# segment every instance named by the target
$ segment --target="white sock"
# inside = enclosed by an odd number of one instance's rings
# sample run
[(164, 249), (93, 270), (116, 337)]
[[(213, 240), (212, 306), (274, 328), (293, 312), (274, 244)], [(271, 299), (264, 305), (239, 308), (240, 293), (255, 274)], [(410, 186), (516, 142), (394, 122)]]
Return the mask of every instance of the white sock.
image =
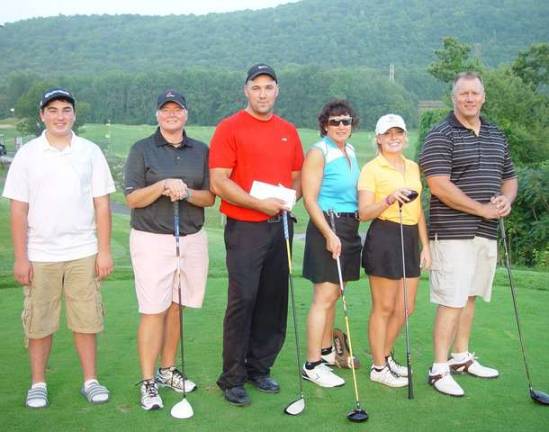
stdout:
[(465, 361), (468, 358), (469, 354), (466, 350), (466, 352), (456, 353), (451, 353), (452, 358), (456, 361), (459, 362)]
[[(46, 406), (46, 401), (45, 401), (41, 399), (30, 399), (27, 403), (28, 406), (32, 408), (42, 408)], [(45, 382), (38, 382), (32, 384), (31, 388), (40, 388), (47, 389), (47, 386)]]
[(433, 363), (431, 370), (431, 373), (434, 374), (438, 374), (442, 373), (449, 372), (449, 367), (448, 363), (444, 362), (445, 363)]
[(372, 367), (377, 370), (379, 371), (383, 370), (386, 366), (386, 364), (380, 365), (382, 366), (373, 364)]
[(84, 382), (84, 386), (86, 390), (87, 390), (92, 383), (94, 383), (98, 384), (98, 380), (94, 378), (95, 379), (89, 379)]
[[(101, 395), (95, 395), (92, 400), (92, 402), (96, 403), (103, 402), (107, 401), (109, 399), (109, 395), (108, 394), (105, 394)], [(84, 386), (86, 390), (87, 391), (90, 385), (95, 384), (99, 384), (97, 379), (89, 379), (84, 382)]]

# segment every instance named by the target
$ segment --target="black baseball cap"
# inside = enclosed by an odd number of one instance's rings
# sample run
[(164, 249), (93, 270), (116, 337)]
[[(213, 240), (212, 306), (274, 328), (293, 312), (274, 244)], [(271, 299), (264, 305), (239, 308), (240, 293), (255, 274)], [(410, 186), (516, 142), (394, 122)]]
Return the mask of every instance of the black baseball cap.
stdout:
[(185, 109), (187, 109), (187, 105), (185, 97), (180, 93), (172, 89), (168, 89), (158, 96), (157, 103), (157, 109), (159, 109), (168, 102), (173, 102)]
[(47, 106), (51, 101), (56, 100), (67, 100), (75, 109), (75, 99), (73, 95), (67, 90), (62, 88), (50, 88), (44, 92), (41, 98), (39, 106), (41, 110)]
[(257, 77), (261, 75), (267, 75), (271, 77), (276, 83), (277, 81), (276, 73), (272, 67), (268, 65), (263, 63), (259, 63), (252, 66), (248, 71), (246, 79), (246, 83), (251, 80), (253, 80)]

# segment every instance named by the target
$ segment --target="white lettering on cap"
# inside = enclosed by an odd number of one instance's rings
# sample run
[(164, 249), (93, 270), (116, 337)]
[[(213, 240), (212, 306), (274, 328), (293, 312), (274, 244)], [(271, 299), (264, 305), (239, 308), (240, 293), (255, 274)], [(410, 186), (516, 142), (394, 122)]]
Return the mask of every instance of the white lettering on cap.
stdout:
[(175, 95), (170, 91), (164, 96), (167, 97), (175, 97)]
[(49, 97), (56, 94), (62, 94), (70, 97), (70, 95), (68, 92), (61, 90), (56, 90), (49, 92), (44, 95), (44, 98), (48, 98)]

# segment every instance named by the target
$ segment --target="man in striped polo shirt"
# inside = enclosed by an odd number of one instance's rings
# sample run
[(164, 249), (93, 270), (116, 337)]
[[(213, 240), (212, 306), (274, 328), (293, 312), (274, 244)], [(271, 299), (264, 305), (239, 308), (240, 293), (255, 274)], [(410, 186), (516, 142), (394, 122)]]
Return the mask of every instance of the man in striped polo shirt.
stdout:
[(452, 377), (449, 371), (466, 373), (483, 378), (497, 378), (499, 371), (481, 365), (469, 350), (469, 340), (474, 316), (475, 300), (480, 295), (486, 302), (490, 301), (492, 284), (497, 260), (497, 236), (498, 218), (508, 216), (517, 192), (517, 182), (506, 139), (502, 132), (479, 115), (485, 100), (484, 85), (479, 75), (472, 72), (464, 72), (457, 75), (453, 83), (452, 92), (453, 110), (443, 122), (433, 128), (427, 136), (420, 157), (420, 163), (431, 191), (429, 232), (432, 257), (430, 280), (430, 290), (431, 302), (438, 305), (434, 325), (434, 362), (429, 374), (429, 383), (439, 392), (453, 396), (464, 396), (464, 391)]

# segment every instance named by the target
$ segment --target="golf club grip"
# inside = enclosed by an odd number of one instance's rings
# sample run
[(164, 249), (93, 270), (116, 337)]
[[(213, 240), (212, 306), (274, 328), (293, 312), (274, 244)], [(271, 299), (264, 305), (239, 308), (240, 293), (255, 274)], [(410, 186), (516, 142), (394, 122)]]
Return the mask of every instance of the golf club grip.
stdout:
[(180, 232), (179, 231), (179, 221), (180, 223), (179, 214), (179, 201), (177, 200), (172, 203), (173, 210), (174, 224), (174, 232), (176, 237), (179, 237)]
[(287, 212), (285, 209), (282, 213), (283, 222), (284, 238), (288, 240), (289, 238), (288, 219)]

